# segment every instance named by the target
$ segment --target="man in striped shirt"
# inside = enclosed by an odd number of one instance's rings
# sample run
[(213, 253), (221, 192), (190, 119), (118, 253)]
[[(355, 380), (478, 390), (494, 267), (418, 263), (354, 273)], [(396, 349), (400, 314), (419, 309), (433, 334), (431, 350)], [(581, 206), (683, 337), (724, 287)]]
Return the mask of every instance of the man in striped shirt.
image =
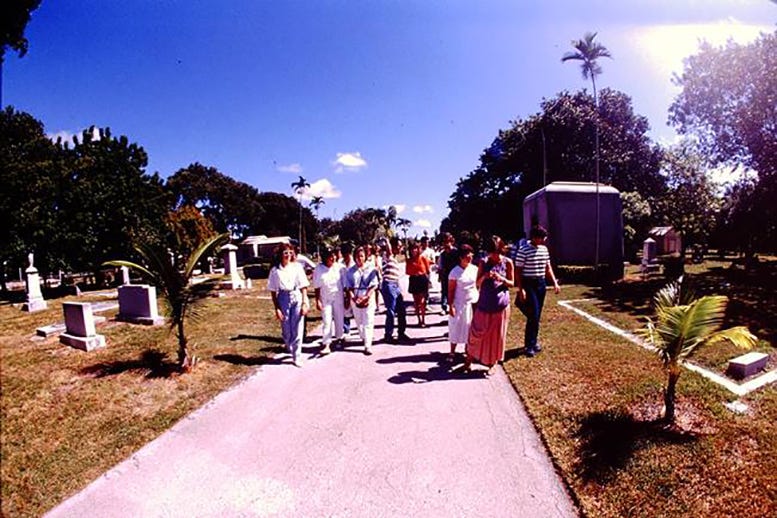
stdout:
[(524, 351), (527, 356), (534, 357), (541, 349), (538, 342), (539, 323), (546, 292), (546, 279), (552, 281), (555, 293), (559, 293), (560, 288), (551, 266), (549, 253), (545, 243), (547, 236), (547, 231), (541, 226), (537, 225), (531, 228), (529, 242), (518, 250), (514, 262), (515, 272), (515, 284), (518, 289), (518, 299), (519, 307), (527, 318), (524, 343)]
[[(381, 292), (386, 310), (384, 334), (384, 343), (397, 343), (397, 341), (406, 341), (410, 338), (405, 334), (406, 326), (406, 309), (399, 283), (399, 279), (402, 271), (396, 257), (402, 250), (401, 241), (396, 237), (392, 237), (390, 241), (383, 243), (384, 252), (382, 272), (383, 278), (381, 285)], [(394, 321), (396, 315), (398, 327), (398, 340), (393, 339)]]

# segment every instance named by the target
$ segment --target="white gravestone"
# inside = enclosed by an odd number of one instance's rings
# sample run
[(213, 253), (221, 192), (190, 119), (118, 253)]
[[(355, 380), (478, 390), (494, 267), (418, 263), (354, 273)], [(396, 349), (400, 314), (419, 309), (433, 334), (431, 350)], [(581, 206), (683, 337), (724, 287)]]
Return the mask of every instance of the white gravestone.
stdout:
[(765, 353), (755, 352), (750, 352), (730, 360), (728, 364), (727, 373), (731, 376), (738, 379), (742, 379), (761, 371), (768, 364), (769, 355)]
[(159, 315), (158, 311), (156, 289), (154, 286), (144, 285), (125, 285), (118, 288), (119, 312), (117, 316), (117, 320), (145, 325), (159, 325), (164, 323), (165, 319)]
[(31, 252), (28, 256), (29, 266), (25, 271), (26, 275), (26, 286), (27, 296), (25, 304), (22, 306), (22, 310), (30, 312), (34, 312), (47, 309), (47, 303), (43, 298), (40, 286), (40, 279), (38, 271), (34, 266), (34, 256)]
[(229, 279), (221, 282), (220, 286), (226, 289), (232, 289), (232, 290), (245, 288), (245, 284), (238, 272), (236, 253), (238, 247), (232, 244), (228, 244), (221, 247), (225, 266), (224, 274), (229, 276)]
[(105, 346), (105, 336), (96, 334), (95, 321), (90, 303), (63, 302), (63, 310), (65, 318), (66, 332), (60, 335), (60, 342), (75, 348), (86, 351), (90, 351), (97, 348)]
[(126, 266), (121, 266), (120, 269), (121, 273), (122, 285), (129, 285), (130, 283), (130, 279), (129, 268)]

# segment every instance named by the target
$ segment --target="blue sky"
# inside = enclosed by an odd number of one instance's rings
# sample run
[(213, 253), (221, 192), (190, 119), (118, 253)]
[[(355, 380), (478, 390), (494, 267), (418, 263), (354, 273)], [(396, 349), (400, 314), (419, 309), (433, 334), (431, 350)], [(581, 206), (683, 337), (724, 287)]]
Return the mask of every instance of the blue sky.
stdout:
[(537, 113), (541, 98), (588, 87), (576, 64), (559, 62), (572, 41), (593, 30), (615, 59), (602, 61), (604, 72), (597, 84), (623, 91), (632, 97), (636, 112), (649, 117), (652, 138), (670, 142), (676, 135), (666, 124), (668, 106), (678, 90), (671, 85), (671, 72), (681, 70), (682, 58), (694, 51), (699, 37), (722, 44), (729, 36), (744, 43), (776, 28), (777, 4), (766, 0), (626, 0), (622, 1), (454, 0), (267, 1), (263, 0), (44, 0), (27, 27), (30, 50), (24, 58), (7, 55), (3, 76), (3, 101), (42, 120), (49, 134), (67, 137), (91, 125), (106, 126), (142, 145), (149, 154), (149, 170), (166, 177), (196, 160), (262, 190), (293, 194), (290, 185), (301, 174), (326, 201), (319, 215), (338, 218), (353, 208), (395, 205), (416, 225), (409, 233), (433, 232), (447, 212), (447, 201), (457, 182), (477, 165), (480, 153), (510, 121)]

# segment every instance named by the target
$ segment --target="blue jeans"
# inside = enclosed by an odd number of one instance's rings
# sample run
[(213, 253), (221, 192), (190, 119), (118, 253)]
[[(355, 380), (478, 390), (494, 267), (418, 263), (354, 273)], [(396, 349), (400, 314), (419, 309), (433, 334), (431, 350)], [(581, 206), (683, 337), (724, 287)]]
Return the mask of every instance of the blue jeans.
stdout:
[(527, 351), (537, 352), (539, 350), (537, 341), (538, 341), (539, 326), (541, 314), (544, 303), (546, 292), (546, 282), (545, 278), (522, 277), (521, 287), (525, 290), (526, 296), (525, 310), (523, 311), (527, 318), (525, 331), (524, 346)]
[(394, 320), (396, 315), (398, 323), (398, 336), (404, 335), (406, 327), (406, 310), (403, 297), (398, 283), (383, 281), (381, 287), (381, 292), (386, 310), (384, 337), (387, 341), (392, 338), (394, 329)]
[(441, 290), (441, 298), (440, 296), (441, 304), (441, 308), (444, 312), (448, 310), (448, 280), (449, 280), (447, 275), (443, 276), (440, 276)]
[(295, 362), (301, 353), (301, 347), (303, 339), (304, 329), (304, 319), (301, 313), (302, 303), (301, 293), (297, 290), (289, 292), (280, 290), (277, 295), (278, 304), (284, 316), (281, 326), (282, 337), (287, 350), (292, 356)]

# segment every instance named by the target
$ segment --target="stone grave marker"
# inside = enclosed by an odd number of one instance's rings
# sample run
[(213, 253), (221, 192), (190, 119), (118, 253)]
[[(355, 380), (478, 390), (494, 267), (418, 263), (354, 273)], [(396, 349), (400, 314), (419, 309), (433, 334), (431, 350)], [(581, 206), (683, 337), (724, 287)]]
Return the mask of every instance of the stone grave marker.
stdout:
[(164, 323), (165, 319), (159, 315), (158, 311), (156, 289), (154, 286), (144, 285), (125, 285), (118, 288), (119, 312), (117, 316), (117, 320), (145, 325), (159, 325)]
[(47, 309), (47, 304), (42, 295), (40, 284), (40, 279), (38, 271), (34, 266), (34, 256), (32, 252), (28, 255), (29, 267), (25, 270), (26, 278), (26, 286), (27, 296), (26, 301), (22, 307), (22, 311), (34, 312)]
[(105, 336), (96, 334), (95, 323), (91, 303), (63, 302), (63, 310), (65, 318), (66, 332), (60, 335), (60, 342), (75, 348), (88, 351), (105, 346)]
[(760, 371), (766, 366), (769, 356), (767, 353), (751, 352), (730, 360), (728, 364), (727, 373), (731, 376), (737, 379), (743, 379)]
[(121, 266), (120, 268), (121, 274), (121, 284), (124, 285), (129, 285), (130, 283), (130, 278), (129, 267), (125, 266)]

